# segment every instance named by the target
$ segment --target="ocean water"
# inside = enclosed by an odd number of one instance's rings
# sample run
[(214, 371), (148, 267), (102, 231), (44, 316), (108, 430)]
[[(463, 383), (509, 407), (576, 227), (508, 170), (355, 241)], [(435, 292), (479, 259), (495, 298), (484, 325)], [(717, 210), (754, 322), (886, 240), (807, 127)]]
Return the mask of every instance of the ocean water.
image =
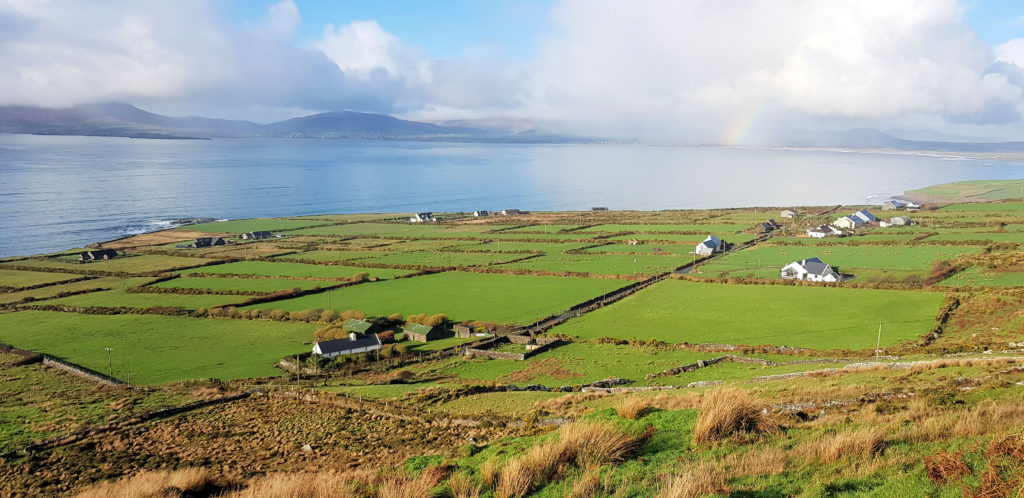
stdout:
[(228, 219), (334, 213), (498, 210), (512, 208), (531, 210), (584, 210), (594, 206), (635, 210), (874, 203), (905, 190), (954, 180), (1024, 178), (1024, 163), (920, 155), (742, 148), (623, 145), (573, 145), (465, 144), (298, 139), (151, 140), (122, 138), (0, 135), (0, 257), (55, 251), (167, 227), (173, 220), (194, 217)]

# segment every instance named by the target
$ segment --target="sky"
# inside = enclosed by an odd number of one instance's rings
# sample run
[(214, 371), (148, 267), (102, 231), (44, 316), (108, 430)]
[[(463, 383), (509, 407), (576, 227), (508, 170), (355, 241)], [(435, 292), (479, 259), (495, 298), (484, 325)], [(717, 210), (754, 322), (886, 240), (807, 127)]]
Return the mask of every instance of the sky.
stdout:
[(680, 143), (758, 144), (806, 131), (874, 128), (909, 138), (1024, 140), (1024, 2), (1017, 0), (470, 0), (449, 1), (177, 0), (0, 0), (0, 105), (71, 106), (89, 102), (123, 101), (163, 114), (209, 116), (265, 122), (330, 110), (378, 112), (416, 120), (496, 119), (534, 122), (547, 129), (577, 134)]

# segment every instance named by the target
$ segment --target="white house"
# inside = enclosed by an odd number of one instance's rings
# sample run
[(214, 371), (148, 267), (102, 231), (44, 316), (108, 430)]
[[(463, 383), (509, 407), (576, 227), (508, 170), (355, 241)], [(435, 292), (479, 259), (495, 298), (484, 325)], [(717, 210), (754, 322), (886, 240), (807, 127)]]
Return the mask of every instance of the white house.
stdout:
[(829, 265), (818, 258), (814, 257), (800, 261), (792, 262), (781, 269), (781, 278), (787, 279), (804, 280), (816, 282), (837, 282), (841, 276)]
[(376, 334), (371, 334), (367, 336), (361, 336), (353, 332), (346, 338), (324, 341), (319, 341), (315, 342), (312, 352), (327, 358), (344, 355), (362, 353), (381, 349), (381, 342)]
[(863, 209), (856, 212), (851, 215), (852, 217), (859, 218), (862, 222), (867, 223), (876, 222), (878, 219), (867, 210)]
[(434, 217), (432, 212), (425, 212), (423, 213), (418, 213), (411, 217), (409, 221), (414, 223), (419, 222), (431, 222), (435, 221), (435, 217)]
[(796, 212), (792, 210), (782, 210), (780, 213), (780, 217), (783, 218), (788, 218), (792, 219), (796, 216)]
[(806, 231), (807, 236), (814, 238), (823, 238), (825, 237), (841, 235), (842, 231), (834, 226), (828, 225), (821, 225), (821, 226), (810, 229)]
[(832, 225), (838, 228), (845, 229), (854, 229), (864, 224), (864, 222), (861, 218), (852, 216), (846, 216), (836, 220)]
[(881, 205), (881, 209), (885, 211), (902, 209), (904, 206), (902, 202), (894, 199), (886, 201)]
[(489, 211), (483, 210), (479, 210), (473, 212), (474, 217), (488, 217), (489, 215)]
[(723, 242), (717, 237), (713, 235), (709, 235), (704, 241), (696, 245), (695, 251), (697, 255), (708, 256), (716, 252), (720, 252), (723, 248)]
[(911, 221), (909, 217), (903, 216), (896, 217), (890, 218), (888, 222), (882, 221), (879, 223), (881, 227), (902, 226), (910, 225)]

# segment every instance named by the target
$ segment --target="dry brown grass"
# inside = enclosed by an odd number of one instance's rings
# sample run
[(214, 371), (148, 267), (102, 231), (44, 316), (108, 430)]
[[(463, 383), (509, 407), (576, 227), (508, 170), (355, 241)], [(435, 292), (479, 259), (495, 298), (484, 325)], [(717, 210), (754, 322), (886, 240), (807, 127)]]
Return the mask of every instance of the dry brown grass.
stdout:
[(626, 419), (634, 420), (642, 417), (646, 414), (653, 408), (649, 400), (637, 397), (627, 397), (619, 402), (616, 406), (615, 409), (619, 416)]
[(668, 410), (676, 410), (693, 409), (698, 407), (703, 396), (700, 392), (688, 392), (684, 394), (660, 394), (651, 399), (650, 403), (653, 408)]
[(763, 408), (756, 403), (747, 391), (733, 388), (718, 388), (705, 393), (701, 401), (697, 420), (692, 431), (694, 442), (700, 444), (709, 444), (729, 437), (735, 434), (766, 432), (774, 429), (763, 413)]
[(1003, 366), (1017, 362), (1018, 360), (1014, 358), (964, 358), (960, 359), (942, 359), (925, 362), (916, 363), (909, 368), (910, 374), (915, 374), (929, 370), (956, 367), (992, 367)]
[(448, 483), (453, 498), (479, 498), (482, 492), (482, 485), (474, 481), (473, 477), (469, 474), (465, 472), (456, 472), (449, 478)]
[(488, 459), (480, 465), (479, 470), (485, 487), (492, 490), (496, 488), (501, 471), (502, 471), (500, 463), (494, 459)]
[(377, 497), (382, 498), (421, 498), (433, 496), (432, 491), (445, 476), (445, 472), (440, 466), (429, 466), (422, 471), (420, 475), (413, 479), (398, 477), (387, 478), (379, 487), (377, 493)]
[(505, 497), (514, 497), (523, 496), (535, 488), (553, 480), (563, 473), (566, 467), (572, 465), (587, 468), (595, 468), (603, 465), (621, 462), (635, 452), (649, 438), (650, 432), (640, 436), (628, 434), (608, 423), (577, 422), (562, 427), (559, 431), (558, 439), (544, 441), (534, 446), (522, 456), (509, 462), (501, 471), (495, 495)]
[(941, 485), (954, 481), (970, 473), (972, 469), (963, 461), (963, 451), (952, 453), (943, 451), (939, 451), (932, 455), (925, 456), (923, 460), (928, 478), (932, 481)]
[(660, 498), (688, 498), (705, 496), (718, 493), (725, 490), (725, 477), (719, 470), (709, 467), (690, 468), (667, 479), (656, 496)]
[(743, 476), (778, 474), (785, 470), (787, 463), (786, 454), (781, 450), (774, 448), (768, 448), (760, 450), (753, 450), (740, 453), (732, 452), (725, 458), (724, 463), (726, 470), (726, 474), (734, 477)]
[(294, 497), (323, 498), (338, 496), (351, 496), (353, 488), (357, 486), (367, 487), (378, 478), (376, 473), (368, 470), (357, 470), (338, 473), (331, 472), (309, 473), (300, 472), (292, 473), (279, 473), (269, 474), (253, 481), (244, 489), (226, 495), (225, 498), (290, 498)]
[(845, 456), (878, 455), (883, 451), (885, 446), (884, 431), (876, 427), (865, 428), (849, 430), (826, 436), (805, 443), (796, 448), (795, 453), (816, 460), (827, 463), (833, 462)]
[(595, 495), (598, 489), (601, 485), (601, 480), (600, 469), (596, 467), (592, 467), (586, 469), (578, 481), (573, 485), (568, 494), (568, 498), (588, 498)]
[(187, 493), (205, 494), (237, 484), (235, 481), (219, 481), (208, 469), (198, 468), (191, 468), (175, 471), (146, 471), (114, 481), (100, 483), (84, 490), (77, 495), (80, 498), (105, 498), (110, 497), (129, 498), (162, 497), (172, 495), (179, 495)]
[(1000, 402), (989, 398), (968, 409), (937, 411), (933, 408), (930, 413), (923, 410), (914, 414), (917, 424), (911, 427), (904, 436), (909, 442), (924, 442), (985, 434), (997, 428), (1004, 430), (1012, 430), (1024, 423), (1024, 406), (1009, 402)]
[(535, 402), (533, 406), (534, 409), (554, 414), (569, 414), (573, 412), (580, 411), (580, 405), (589, 401), (609, 396), (610, 394), (602, 392), (591, 392), (589, 393), (572, 393), (556, 398)]

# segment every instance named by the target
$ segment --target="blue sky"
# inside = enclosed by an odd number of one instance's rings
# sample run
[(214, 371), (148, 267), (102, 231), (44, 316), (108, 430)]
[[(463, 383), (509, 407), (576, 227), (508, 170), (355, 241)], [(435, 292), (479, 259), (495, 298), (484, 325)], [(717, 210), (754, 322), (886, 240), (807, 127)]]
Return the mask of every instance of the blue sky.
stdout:
[[(552, 27), (549, 21), (549, 13), (554, 0), (478, 0), (426, 1), (404, 0), (385, 1), (321, 0), (295, 0), (304, 21), (295, 34), (295, 42), (305, 44), (318, 40), (327, 24), (344, 25), (354, 21), (375, 20), (385, 29), (407, 42), (425, 49), (432, 57), (447, 58), (460, 56), (466, 47), (482, 45), (498, 46), (508, 55), (517, 59), (526, 59), (536, 55), (536, 41)], [(225, 5), (225, 14), (237, 25), (258, 21), (276, 1), (252, 1), (237, 0)]]

